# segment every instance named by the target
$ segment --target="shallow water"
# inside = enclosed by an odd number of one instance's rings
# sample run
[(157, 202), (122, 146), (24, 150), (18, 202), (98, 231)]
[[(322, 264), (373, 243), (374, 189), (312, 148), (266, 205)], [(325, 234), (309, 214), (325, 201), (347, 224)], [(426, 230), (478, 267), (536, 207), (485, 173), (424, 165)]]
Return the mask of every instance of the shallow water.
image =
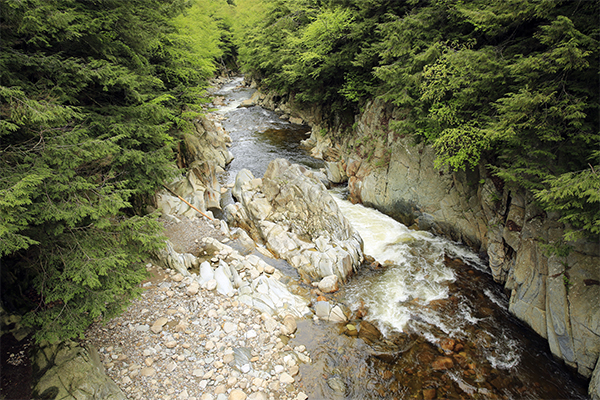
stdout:
[[(585, 399), (585, 384), (572, 377), (560, 363), (554, 361), (545, 342), (508, 313), (508, 300), (501, 287), (494, 283), (485, 264), (468, 248), (423, 231), (412, 230), (378, 211), (345, 201), (343, 187), (332, 191), (343, 213), (360, 233), (365, 243), (365, 252), (379, 263), (364, 267), (333, 297), (352, 311), (353, 319), (349, 324), (358, 329), (353, 331), (346, 326), (311, 320), (301, 321), (296, 337), (291, 340), (293, 345), (303, 344), (310, 350), (313, 364), (301, 366), (299, 383), (311, 399), (366, 399), (445, 398), (558, 399)], [(227, 182), (234, 182), (237, 171), (247, 168), (261, 178), (269, 162), (278, 157), (313, 168), (320, 168), (323, 163), (310, 157), (298, 144), (308, 136), (308, 128), (280, 120), (277, 114), (258, 107), (236, 108), (241, 101), (251, 96), (253, 90), (238, 87), (240, 79), (222, 88), (218, 94), (225, 96), (230, 104), (219, 110), (226, 118), (222, 123), (233, 139), (231, 150), (236, 159), (228, 166)]]

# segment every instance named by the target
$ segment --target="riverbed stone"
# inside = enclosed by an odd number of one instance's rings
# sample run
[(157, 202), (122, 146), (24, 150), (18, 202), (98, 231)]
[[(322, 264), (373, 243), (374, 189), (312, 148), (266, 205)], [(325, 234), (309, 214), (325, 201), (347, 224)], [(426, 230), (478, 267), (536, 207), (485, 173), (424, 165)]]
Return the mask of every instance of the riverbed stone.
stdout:
[(160, 317), (155, 321), (150, 329), (155, 333), (158, 333), (162, 331), (164, 325), (168, 322), (168, 318), (164, 317)]
[(283, 319), (282, 324), (283, 322), (283, 326), (281, 329), (282, 333), (286, 335), (290, 335), (296, 332), (297, 328), (297, 326), (295, 318), (291, 315), (286, 315)]
[(337, 275), (330, 275), (325, 277), (324, 277), (317, 285), (319, 289), (320, 290), (324, 293), (331, 293), (335, 292), (339, 290), (338, 278)]

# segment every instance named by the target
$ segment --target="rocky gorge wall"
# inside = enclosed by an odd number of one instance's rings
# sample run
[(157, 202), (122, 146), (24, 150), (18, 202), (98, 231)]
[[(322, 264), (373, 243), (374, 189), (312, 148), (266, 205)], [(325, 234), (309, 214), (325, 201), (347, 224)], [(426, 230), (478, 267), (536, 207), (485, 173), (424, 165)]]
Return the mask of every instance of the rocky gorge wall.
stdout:
[(335, 183), (347, 182), (351, 200), (376, 208), (406, 224), (446, 236), (469, 246), (487, 260), (494, 280), (503, 286), (510, 297), (509, 311), (548, 341), (551, 352), (584, 377), (590, 379), (589, 393), (594, 400), (600, 398), (600, 244), (593, 242), (579, 241), (571, 244), (573, 249), (569, 253), (552, 252), (552, 244), (558, 243), (565, 230), (556, 213), (546, 213), (534, 204), (530, 193), (510, 187), (488, 173), (483, 164), (474, 171), (450, 173), (434, 167), (435, 154), (432, 148), (411, 138), (397, 136), (388, 126), (389, 119), (401, 119), (400, 111), (378, 100), (370, 101), (355, 118), (350, 135), (338, 127), (331, 127), (331, 118), (324, 119), (324, 111), (317, 107), (300, 107), (287, 99), (275, 95), (257, 93), (253, 100), (265, 107), (308, 123), (312, 128), (311, 138), (306, 141), (313, 155), (326, 161), (328, 179)]

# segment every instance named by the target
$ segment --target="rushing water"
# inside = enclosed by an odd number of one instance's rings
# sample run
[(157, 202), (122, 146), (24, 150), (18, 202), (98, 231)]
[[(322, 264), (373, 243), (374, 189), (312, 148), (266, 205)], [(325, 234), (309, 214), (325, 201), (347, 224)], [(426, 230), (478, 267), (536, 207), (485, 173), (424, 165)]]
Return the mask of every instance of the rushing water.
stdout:
[[(476, 255), (461, 245), (425, 232), (411, 229), (377, 211), (345, 201), (344, 188), (331, 190), (343, 213), (360, 233), (365, 243), (365, 252), (378, 262), (363, 267), (335, 297), (335, 301), (345, 304), (354, 317), (347, 326), (309, 320), (299, 322), (299, 330), (291, 344), (304, 344), (310, 351), (314, 363), (302, 365), (300, 385), (310, 399), (494, 398), (505, 399), (585, 399), (585, 387), (568, 373), (563, 366), (553, 360), (545, 342), (508, 313), (508, 300), (501, 288), (493, 282), (486, 266)], [(226, 97), (229, 104), (218, 111), (224, 115), (223, 125), (232, 137), (232, 152), (235, 158), (228, 168), (227, 182), (233, 182), (236, 173), (244, 167), (260, 178), (271, 160), (281, 157), (314, 169), (321, 167), (321, 162), (310, 157), (299, 147), (299, 142), (306, 137), (308, 129), (279, 119), (277, 114), (258, 107), (236, 108), (241, 101), (251, 96), (253, 90), (239, 87), (241, 78), (226, 85), (217, 93)]]

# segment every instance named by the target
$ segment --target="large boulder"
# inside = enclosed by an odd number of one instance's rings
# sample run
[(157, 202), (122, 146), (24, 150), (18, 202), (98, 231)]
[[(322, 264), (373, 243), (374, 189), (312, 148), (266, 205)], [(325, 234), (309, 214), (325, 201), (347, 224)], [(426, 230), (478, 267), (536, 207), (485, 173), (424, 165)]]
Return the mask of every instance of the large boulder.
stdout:
[(39, 347), (33, 357), (35, 381), (32, 394), (33, 398), (54, 399), (103, 400), (125, 400), (126, 396), (110, 378), (106, 375), (97, 351), (93, 346), (83, 346), (74, 342), (69, 341), (54, 345), (47, 345)]
[(264, 243), (269, 250), (278, 257), (286, 260), (299, 271), (305, 280), (319, 280), (325, 276), (336, 275), (343, 281), (363, 262), (363, 242), (359, 235), (341, 213), (335, 201), (318, 178), (305, 168), (282, 159), (277, 159), (270, 163), (262, 179), (255, 179), (249, 171), (241, 171), (237, 176), (234, 195), (239, 202), (226, 208), (230, 225), (244, 227), (256, 241)]

